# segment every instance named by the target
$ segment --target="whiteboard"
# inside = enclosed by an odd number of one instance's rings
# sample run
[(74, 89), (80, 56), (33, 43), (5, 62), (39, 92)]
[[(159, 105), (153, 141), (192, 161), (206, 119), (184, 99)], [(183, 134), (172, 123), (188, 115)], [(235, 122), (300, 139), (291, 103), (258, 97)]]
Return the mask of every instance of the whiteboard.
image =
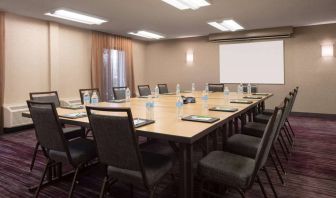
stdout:
[(284, 47), (283, 40), (279, 40), (275, 41), (269, 41), (245, 43), (231, 44), (220, 44), (220, 83), (245, 83), (268, 84), (284, 84)]

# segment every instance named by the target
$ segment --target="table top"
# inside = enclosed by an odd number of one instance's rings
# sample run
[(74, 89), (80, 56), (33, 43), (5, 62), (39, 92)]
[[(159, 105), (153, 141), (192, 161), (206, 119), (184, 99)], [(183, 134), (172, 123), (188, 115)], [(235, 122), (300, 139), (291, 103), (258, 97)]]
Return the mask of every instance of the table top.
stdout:
[[(176, 95), (161, 95), (157, 98), (153, 98), (154, 104), (154, 117), (155, 123), (136, 128), (136, 131), (141, 135), (154, 138), (158, 138), (185, 143), (191, 143), (195, 141), (205, 134), (213, 130), (227, 122), (233, 118), (238, 116), (247, 111), (261, 102), (272, 96), (272, 94), (261, 96), (263, 99), (243, 99), (246, 100), (250, 100), (254, 103), (248, 104), (242, 104), (230, 103), (230, 100), (235, 99), (241, 99), (245, 96), (249, 96), (246, 94), (239, 94), (234, 92), (230, 92), (229, 96), (224, 96), (223, 92), (209, 93), (208, 108), (205, 108), (201, 99), (202, 93), (200, 92), (196, 92), (192, 93), (183, 93), (181, 94), (187, 97), (196, 97), (196, 103), (191, 103), (183, 105), (183, 116), (196, 115), (201, 115), (215, 117), (219, 118), (219, 121), (212, 123), (206, 123), (186, 121), (177, 118), (177, 114), (176, 103), (177, 99)], [(130, 107), (134, 118), (146, 118), (146, 102), (150, 99), (144, 98), (131, 98), (131, 101), (126, 103), (114, 103), (102, 102), (96, 105), (103, 107)], [(60, 117), (60, 120), (65, 123), (89, 127), (89, 122), (87, 117), (72, 119)], [(227, 112), (209, 111), (208, 109), (215, 106), (235, 107), (239, 110), (235, 112)], [(76, 110), (60, 108), (56, 108), (59, 115), (74, 113), (85, 112), (85, 109)]]

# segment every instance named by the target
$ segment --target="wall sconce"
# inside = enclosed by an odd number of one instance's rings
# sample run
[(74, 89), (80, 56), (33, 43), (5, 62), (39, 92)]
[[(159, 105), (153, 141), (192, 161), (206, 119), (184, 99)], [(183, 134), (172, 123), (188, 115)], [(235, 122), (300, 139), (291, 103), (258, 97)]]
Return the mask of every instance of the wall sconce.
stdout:
[(193, 50), (187, 50), (186, 55), (186, 61), (187, 65), (192, 65), (194, 61), (194, 54)]
[(322, 44), (321, 47), (321, 56), (324, 57), (333, 57), (334, 55), (334, 48), (333, 44)]

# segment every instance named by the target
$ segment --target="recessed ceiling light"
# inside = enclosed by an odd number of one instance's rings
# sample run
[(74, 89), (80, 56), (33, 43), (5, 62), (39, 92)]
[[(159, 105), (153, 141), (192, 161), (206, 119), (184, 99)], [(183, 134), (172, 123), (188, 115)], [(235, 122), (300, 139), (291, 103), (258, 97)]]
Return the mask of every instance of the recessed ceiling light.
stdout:
[(143, 30), (136, 32), (131, 32), (127, 33), (129, 34), (142, 37), (150, 39), (159, 39), (164, 38), (163, 36), (150, 32)]
[(233, 20), (224, 20), (224, 21), (220, 23), (213, 21), (215, 22), (208, 22), (208, 24), (222, 31), (229, 31), (227, 30), (234, 31), (244, 29), (243, 27)]
[(233, 20), (224, 20), (222, 23), (223, 26), (232, 31), (234, 31), (244, 29), (243, 27)]
[(45, 15), (51, 16), (64, 19), (73, 21), (87, 24), (92, 25), (100, 25), (103, 23), (107, 22), (108, 21), (99, 18), (83, 14), (76, 12), (71, 11), (62, 9), (60, 9), (53, 12), (47, 13)]
[(222, 31), (227, 31), (230, 29), (228, 29), (221, 24), (217, 22), (208, 22), (208, 24)]
[(195, 10), (200, 8), (201, 7), (207, 6), (211, 4), (206, 1), (207, 0), (162, 0), (162, 1), (175, 7), (181, 10), (190, 9), (191, 9)]

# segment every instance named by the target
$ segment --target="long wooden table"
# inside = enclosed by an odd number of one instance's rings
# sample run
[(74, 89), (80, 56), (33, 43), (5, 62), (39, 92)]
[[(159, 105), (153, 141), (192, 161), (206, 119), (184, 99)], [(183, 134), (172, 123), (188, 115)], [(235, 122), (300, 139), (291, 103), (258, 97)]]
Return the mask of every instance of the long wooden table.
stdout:
[[(192, 93), (180, 93), (185, 96), (192, 96), (196, 98), (196, 103), (184, 104), (183, 111), (183, 116), (194, 115), (205, 115), (219, 118), (219, 121), (210, 124), (197, 122), (183, 121), (177, 118), (176, 107), (176, 95), (161, 95), (157, 98), (154, 98), (154, 117), (155, 123), (147, 125), (142, 127), (136, 128), (136, 132), (141, 136), (165, 140), (176, 145), (178, 149), (179, 162), (180, 166), (180, 184), (179, 197), (184, 197), (189, 198), (193, 197), (193, 163), (192, 159), (194, 142), (206, 137), (213, 132), (220, 130), (225, 137), (228, 131), (232, 133), (233, 128), (232, 124), (234, 119), (237, 119), (261, 104), (273, 94), (262, 96), (262, 99), (243, 99), (253, 101), (253, 104), (242, 104), (230, 103), (230, 99), (241, 99), (248, 94), (238, 94), (234, 92), (230, 92), (229, 96), (224, 96), (223, 92), (209, 93), (208, 107), (219, 106), (235, 107), (239, 110), (235, 112), (226, 112), (210, 111), (203, 106), (201, 98), (202, 92), (196, 92)], [(147, 98), (132, 98), (130, 102), (126, 103), (112, 103), (102, 102), (97, 105), (104, 107), (130, 107), (132, 111), (133, 117), (146, 118), (146, 106)], [(89, 122), (87, 117), (74, 119), (60, 117), (60, 121), (64, 123), (90, 128)], [(78, 112), (83, 112), (86, 110), (73, 110), (61, 108), (56, 108), (59, 115)], [(22, 115), (29, 117), (29, 112)]]

